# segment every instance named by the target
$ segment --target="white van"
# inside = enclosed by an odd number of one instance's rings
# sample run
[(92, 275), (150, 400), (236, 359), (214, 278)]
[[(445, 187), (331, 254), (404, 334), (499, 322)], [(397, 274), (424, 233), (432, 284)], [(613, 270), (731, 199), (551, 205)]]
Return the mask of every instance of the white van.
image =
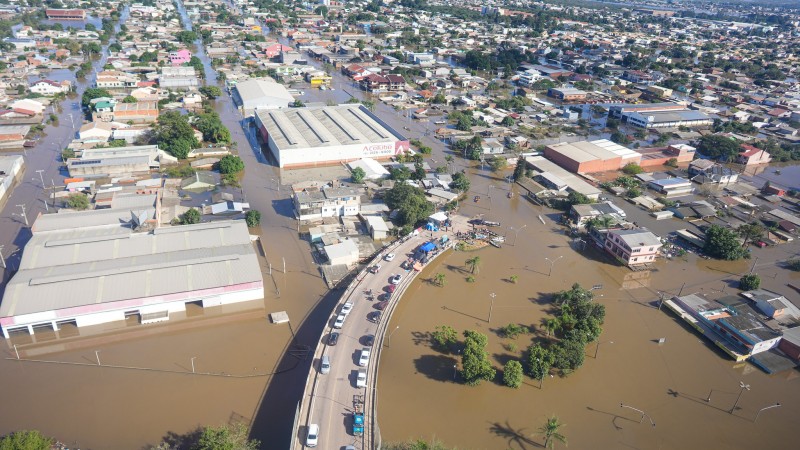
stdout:
[(328, 374), (330, 371), (331, 367), (329, 357), (328, 355), (323, 355), (320, 362), (320, 373), (323, 374)]

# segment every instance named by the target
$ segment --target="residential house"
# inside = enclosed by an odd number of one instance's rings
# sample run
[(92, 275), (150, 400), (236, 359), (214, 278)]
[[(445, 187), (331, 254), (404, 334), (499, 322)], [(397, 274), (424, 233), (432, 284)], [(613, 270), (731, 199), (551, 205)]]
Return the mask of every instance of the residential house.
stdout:
[(157, 121), (159, 114), (158, 105), (157, 101), (141, 101), (134, 103), (117, 103), (114, 107), (110, 114), (105, 114), (101, 115), (101, 120), (108, 120), (125, 123), (151, 123)]
[(162, 88), (169, 89), (175, 89), (186, 90), (198, 87), (200, 83), (195, 71), (194, 67), (163, 67), (159, 79), (159, 84)]
[(634, 267), (644, 265), (653, 262), (658, 254), (662, 244), (661, 239), (651, 232), (644, 228), (630, 230), (616, 229), (609, 230), (605, 240), (605, 247), (606, 251), (629, 266)]
[(361, 198), (358, 192), (353, 188), (334, 188), (318, 189), (308, 188), (294, 194), (294, 199), (295, 212), (300, 220), (308, 220), (321, 219), (325, 217), (354, 216), (360, 212)]
[(45, 96), (53, 96), (62, 93), (68, 93), (72, 88), (72, 84), (68, 79), (61, 82), (57, 82), (50, 80), (39, 80), (34, 82), (30, 86), (30, 91)]
[(82, 21), (86, 19), (86, 14), (85, 10), (81, 9), (46, 9), (45, 12), (46, 15), (49, 20), (69, 20)]
[(694, 188), (691, 181), (687, 179), (677, 177), (675, 178), (669, 178), (649, 181), (648, 187), (668, 197), (686, 195), (691, 194), (694, 190)]
[(30, 131), (31, 127), (27, 125), (13, 125), (9, 126), (4, 126), (0, 127), (0, 148), (21, 148), (24, 142), (25, 137)]
[(188, 50), (182, 49), (177, 51), (169, 53), (168, 57), (171, 65), (175, 66), (179, 66), (190, 61), (193, 54)]
[(137, 77), (130, 74), (114, 70), (106, 70), (98, 73), (96, 79), (95, 85), (97, 88), (110, 89), (124, 89), (137, 87), (139, 80)]
[(769, 163), (772, 159), (771, 155), (766, 151), (750, 145), (748, 144), (741, 144), (742, 151), (739, 153), (737, 161), (739, 164), (750, 165), (764, 164)]

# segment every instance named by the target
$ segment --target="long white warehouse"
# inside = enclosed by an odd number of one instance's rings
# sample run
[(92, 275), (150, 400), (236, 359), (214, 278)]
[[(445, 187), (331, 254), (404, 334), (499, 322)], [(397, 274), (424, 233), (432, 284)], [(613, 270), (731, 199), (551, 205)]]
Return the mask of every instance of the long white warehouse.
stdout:
[(148, 232), (137, 233), (129, 228), (91, 228), (35, 233), (25, 248), (19, 270), (9, 282), (0, 306), (0, 326), (5, 337), (9, 339), (11, 331), (20, 330), (33, 334), (36, 327), (45, 326), (58, 331), (61, 324), (72, 323), (79, 327), (125, 320), (126, 316), (139, 315), (142, 324), (168, 320), (171, 313), (185, 310), (186, 303), (195, 302), (205, 307), (262, 299), (264, 294), (260, 265), (244, 221), (221, 221), (209, 223), (161, 228)]
[(338, 164), (365, 158), (384, 160), (409, 150), (409, 141), (402, 135), (369, 111), (365, 106), (356, 104), (346, 104), (335, 106), (294, 108), (279, 110), (255, 110), (255, 122), (263, 139), (280, 168), (294, 168)]

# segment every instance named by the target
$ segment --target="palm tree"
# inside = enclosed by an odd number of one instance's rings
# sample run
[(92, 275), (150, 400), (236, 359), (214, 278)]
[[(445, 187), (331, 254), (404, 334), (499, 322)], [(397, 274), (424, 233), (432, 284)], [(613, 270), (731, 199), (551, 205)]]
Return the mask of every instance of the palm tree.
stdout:
[(556, 331), (561, 328), (561, 321), (557, 318), (550, 318), (544, 320), (544, 327), (547, 332), (547, 338)]
[(434, 276), (434, 283), (439, 286), (442, 287), (444, 286), (446, 278), (446, 275), (442, 273), (436, 273)]
[(566, 437), (559, 432), (559, 428), (566, 425), (560, 422), (557, 416), (553, 415), (543, 426), (538, 429), (538, 434), (543, 435), (545, 438), (544, 446), (553, 450), (555, 441), (561, 442), (566, 445), (567, 443)]
[(470, 266), (471, 272), (471, 273), (475, 274), (477, 270), (478, 271), (481, 260), (479, 256), (475, 256), (465, 261), (465, 265)]

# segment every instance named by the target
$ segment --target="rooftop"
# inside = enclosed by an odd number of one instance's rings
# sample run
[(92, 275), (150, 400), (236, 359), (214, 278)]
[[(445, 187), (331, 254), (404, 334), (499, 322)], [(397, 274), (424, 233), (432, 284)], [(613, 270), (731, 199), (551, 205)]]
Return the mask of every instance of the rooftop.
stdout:
[(363, 144), (390, 143), (405, 139), (399, 133), (382, 123), (362, 105), (349, 104), (335, 106), (296, 108), (281, 110), (261, 110), (256, 113), (279, 149), (283, 150)]

